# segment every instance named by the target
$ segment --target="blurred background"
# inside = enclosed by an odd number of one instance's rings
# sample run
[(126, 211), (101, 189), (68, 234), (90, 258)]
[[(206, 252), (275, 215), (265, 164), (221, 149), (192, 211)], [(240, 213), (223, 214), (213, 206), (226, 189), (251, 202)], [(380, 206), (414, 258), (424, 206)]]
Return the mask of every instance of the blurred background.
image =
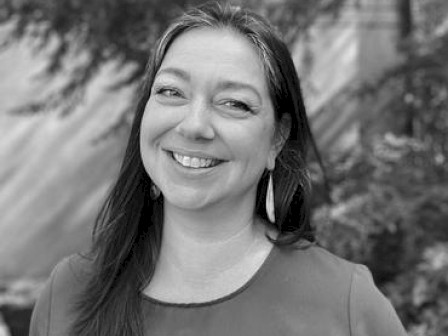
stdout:
[[(443, 0), (241, 0), (232, 3), (252, 8), (267, 18), (279, 28), (290, 48), (301, 79), (309, 116), (320, 155), (310, 155), (315, 190), (313, 219), (320, 243), (344, 258), (367, 265), (371, 269), (377, 284), (393, 303), (410, 335), (448, 336), (448, 2)], [(27, 335), (30, 312), (43, 282), (60, 258), (89, 247), (91, 229), (100, 205), (117, 174), (133, 115), (136, 91), (153, 43), (170, 20), (188, 6), (204, 2), (196, 0), (89, 0), (0, 0), (0, 331), (0, 335)]]

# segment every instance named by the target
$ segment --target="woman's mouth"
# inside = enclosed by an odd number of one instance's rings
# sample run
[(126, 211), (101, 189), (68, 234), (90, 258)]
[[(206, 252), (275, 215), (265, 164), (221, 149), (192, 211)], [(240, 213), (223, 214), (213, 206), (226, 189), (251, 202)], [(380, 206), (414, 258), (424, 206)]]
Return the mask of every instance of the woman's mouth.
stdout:
[(223, 161), (216, 159), (212, 158), (198, 157), (183, 155), (175, 152), (171, 152), (172, 158), (184, 167), (189, 168), (197, 169), (204, 168), (209, 168), (214, 167), (223, 162)]

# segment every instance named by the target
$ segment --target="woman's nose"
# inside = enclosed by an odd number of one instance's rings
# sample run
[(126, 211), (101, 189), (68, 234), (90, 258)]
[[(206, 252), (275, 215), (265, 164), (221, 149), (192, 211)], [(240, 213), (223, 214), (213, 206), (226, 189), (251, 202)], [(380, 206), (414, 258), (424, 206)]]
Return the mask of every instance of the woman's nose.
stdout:
[(183, 136), (189, 139), (197, 140), (198, 139), (207, 139), (209, 140), (214, 138), (214, 130), (212, 126), (210, 118), (211, 116), (209, 108), (205, 102), (192, 102), (186, 110), (183, 118), (176, 128), (176, 131)]

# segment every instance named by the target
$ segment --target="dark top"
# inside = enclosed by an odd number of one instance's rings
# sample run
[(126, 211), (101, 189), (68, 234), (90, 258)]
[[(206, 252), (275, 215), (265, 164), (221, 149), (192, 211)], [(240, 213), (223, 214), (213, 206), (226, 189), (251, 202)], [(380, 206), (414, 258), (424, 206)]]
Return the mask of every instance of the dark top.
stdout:
[[(142, 295), (142, 304), (145, 324), (145, 335), (158, 336), (222, 336), (227, 335), (262, 336), (327, 336), (406, 336), (405, 331), (389, 301), (383, 296), (375, 286), (370, 273), (366, 267), (348, 262), (319, 247), (311, 246), (304, 249), (289, 249), (275, 247), (257, 273), (243, 286), (231, 294), (214, 301), (188, 304), (162, 302), (146, 296)], [(88, 262), (76, 255), (62, 260), (54, 269), (34, 309), (30, 331), (31, 336), (67, 335), (67, 331), (74, 318), (69, 307), (83, 287)]]

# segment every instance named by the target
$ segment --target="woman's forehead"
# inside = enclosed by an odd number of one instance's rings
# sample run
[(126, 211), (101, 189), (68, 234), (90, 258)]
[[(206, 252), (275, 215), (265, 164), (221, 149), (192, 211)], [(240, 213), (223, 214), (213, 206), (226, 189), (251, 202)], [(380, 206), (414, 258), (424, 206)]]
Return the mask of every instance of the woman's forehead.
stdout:
[(214, 75), (218, 74), (224, 75), (230, 79), (245, 78), (245, 80), (265, 85), (265, 78), (264, 67), (259, 55), (258, 49), (248, 38), (239, 33), (227, 28), (210, 28), (195, 28), (183, 33), (174, 40), (167, 51), (159, 69), (158, 74), (166, 72), (166, 69), (176, 69), (185, 76), (192, 75), (191, 72)]

